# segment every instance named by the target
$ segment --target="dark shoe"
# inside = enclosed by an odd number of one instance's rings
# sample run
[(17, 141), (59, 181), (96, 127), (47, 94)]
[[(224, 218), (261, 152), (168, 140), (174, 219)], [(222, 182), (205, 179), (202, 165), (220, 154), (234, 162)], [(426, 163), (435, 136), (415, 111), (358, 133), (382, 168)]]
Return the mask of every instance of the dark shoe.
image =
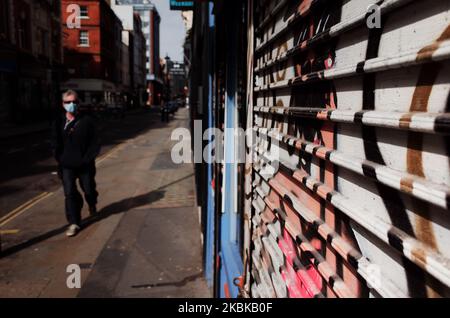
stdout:
[(94, 216), (97, 215), (97, 210), (95, 206), (93, 207), (89, 207), (89, 212), (90, 216)]

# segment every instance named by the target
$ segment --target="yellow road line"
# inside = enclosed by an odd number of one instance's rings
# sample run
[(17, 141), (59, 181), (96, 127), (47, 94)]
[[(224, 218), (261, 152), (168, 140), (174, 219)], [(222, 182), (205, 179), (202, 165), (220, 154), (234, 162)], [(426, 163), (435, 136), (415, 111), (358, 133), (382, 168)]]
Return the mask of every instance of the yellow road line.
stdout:
[(8, 235), (17, 234), (21, 231), (17, 229), (15, 230), (0, 230), (0, 235)]
[(126, 144), (127, 143), (122, 143), (116, 146), (111, 150), (96, 160), (97, 165), (98, 164), (102, 163), (102, 162), (110, 157), (114, 154), (121, 150)]
[[(3, 226), (20, 215), (24, 213), (24, 212), (43, 200), (49, 197), (54, 194), (51, 192), (44, 192), (28, 201), (15, 209), (4, 216), (0, 218), (0, 227)], [(118, 145), (108, 152), (101, 157), (96, 160), (97, 164), (99, 164), (110, 157), (117, 152), (123, 148), (126, 144), (126, 142)]]
[(54, 193), (50, 192), (44, 192), (28, 201), (1, 218), (0, 219), (0, 226), (2, 226), (6, 224), (20, 215), (41, 201), (49, 197)]

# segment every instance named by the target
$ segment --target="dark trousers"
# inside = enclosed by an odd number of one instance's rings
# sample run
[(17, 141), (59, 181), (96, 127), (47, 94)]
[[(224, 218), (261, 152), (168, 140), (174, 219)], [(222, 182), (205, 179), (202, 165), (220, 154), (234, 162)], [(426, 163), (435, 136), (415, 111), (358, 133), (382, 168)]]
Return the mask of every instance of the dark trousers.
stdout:
[(72, 169), (73, 168), (62, 168), (61, 172), (65, 196), (66, 217), (69, 224), (73, 224), (80, 225), (81, 221), (81, 211), (83, 207), (83, 199), (77, 188), (76, 180), (78, 179), (86, 201), (91, 208), (97, 205), (98, 192), (96, 190), (96, 184), (95, 180), (96, 168), (94, 162), (85, 167)]

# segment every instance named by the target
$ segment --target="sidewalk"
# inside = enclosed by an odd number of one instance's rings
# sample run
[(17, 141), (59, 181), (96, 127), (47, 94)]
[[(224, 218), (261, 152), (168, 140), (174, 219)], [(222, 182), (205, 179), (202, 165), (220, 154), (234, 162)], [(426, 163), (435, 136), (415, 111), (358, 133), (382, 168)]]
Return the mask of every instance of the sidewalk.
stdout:
[[(0, 297), (211, 297), (210, 292), (203, 277), (201, 256), (200, 229), (195, 203), (193, 165), (174, 165), (169, 157), (172, 144), (170, 137), (173, 127), (188, 127), (188, 111), (182, 108), (175, 119), (165, 126), (159, 123), (140, 135), (121, 144), (99, 160), (97, 180), (100, 194), (99, 203), (99, 218), (87, 219), (85, 228), (77, 237), (70, 239), (65, 237), (64, 199), (62, 189), (56, 191), (1, 228), (3, 230), (19, 230), (18, 234), (2, 235), (3, 254), (0, 260)], [(82, 286), (80, 290), (67, 288), (66, 281), (68, 274), (65, 269), (71, 264), (80, 264)], [(151, 120), (158, 114), (146, 114)], [(82, 212), (87, 217), (87, 208)]]

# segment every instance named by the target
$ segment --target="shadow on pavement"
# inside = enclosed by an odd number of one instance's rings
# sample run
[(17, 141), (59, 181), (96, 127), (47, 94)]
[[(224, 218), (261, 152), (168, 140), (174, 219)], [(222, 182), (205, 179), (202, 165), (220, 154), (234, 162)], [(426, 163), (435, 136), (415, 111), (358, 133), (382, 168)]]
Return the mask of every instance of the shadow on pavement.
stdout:
[[(103, 208), (94, 216), (85, 219), (82, 225), (83, 230), (87, 229), (88, 227), (113, 215), (126, 212), (136, 208), (154, 203), (164, 198), (166, 192), (164, 189), (192, 177), (194, 174), (189, 175), (162, 186), (160, 188), (138, 196), (125, 199), (108, 205)], [(64, 233), (67, 229), (67, 224), (56, 229), (50, 231), (19, 244), (6, 249), (4, 251), (0, 251), (0, 258), (7, 257), (44, 241), (53, 237)]]
[(204, 273), (203, 271), (196, 274), (186, 277), (180, 281), (176, 282), (170, 282), (162, 283), (150, 284), (136, 285), (130, 286), (134, 289), (145, 289), (149, 288), (166, 287), (182, 287), (186, 285), (190, 282), (192, 282), (198, 279), (203, 278)]
[[(57, 171), (57, 164), (53, 157), (50, 144), (50, 130), (37, 133), (8, 138), (4, 139), (0, 138), (0, 165), (2, 169), (0, 176), (0, 217), (15, 209), (21, 204), (33, 198), (37, 192), (53, 192), (61, 186), (59, 178), (53, 173)], [(139, 135), (144, 134), (152, 130), (164, 128), (168, 125), (160, 122), (159, 109), (154, 108), (150, 109), (142, 109), (129, 113), (124, 120), (101, 118), (97, 120), (102, 147), (101, 155), (105, 154), (115, 146), (121, 143), (125, 140), (132, 139)], [(9, 150), (18, 150), (8, 155)], [(16, 191), (9, 191), (12, 187)]]

